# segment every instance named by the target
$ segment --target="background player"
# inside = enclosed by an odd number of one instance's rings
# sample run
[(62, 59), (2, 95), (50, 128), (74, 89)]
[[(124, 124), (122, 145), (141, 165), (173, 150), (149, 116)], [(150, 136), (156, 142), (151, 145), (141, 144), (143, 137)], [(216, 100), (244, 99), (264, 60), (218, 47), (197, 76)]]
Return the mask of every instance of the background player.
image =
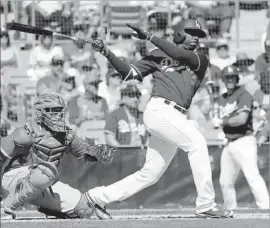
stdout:
[(153, 91), (152, 96), (145, 109), (144, 116), (144, 122), (148, 130), (151, 134), (146, 156), (146, 161), (142, 169), (119, 181), (107, 187), (98, 187), (88, 191), (88, 197), (98, 204), (103, 205), (116, 201), (123, 200), (135, 194), (145, 188), (156, 183), (168, 167), (178, 148), (180, 148), (187, 152), (195, 183), (198, 194), (196, 202), (196, 212), (197, 216), (206, 217), (214, 217), (223, 218), (232, 217), (233, 211), (223, 209), (215, 203), (215, 192), (213, 187), (211, 170), (207, 145), (205, 138), (195, 127), (190, 125), (187, 119), (186, 114), (192, 99), (204, 77), (209, 62), (204, 53), (194, 51), (199, 43), (199, 39), (206, 36), (199, 23), (193, 20), (186, 20), (177, 25), (174, 32), (173, 43), (161, 38), (159, 38), (132, 25), (127, 25), (134, 30), (138, 39), (148, 40), (158, 47), (142, 59), (130, 65), (122, 61), (113, 54), (104, 44), (101, 40), (95, 40), (91, 47), (105, 56), (118, 72), (122, 75), (124, 80), (136, 79), (140, 81), (151, 72), (153, 76)]
[[(49, 94), (45, 94), (38, 97), (34, 104), (36, 110), (35, 123), (26, 123), (24, 127), (17, 128), (8, 136), (1, 140), (1, 170), (5, 174), (1, 175), (2, 181), (3, 204), (4, 212), (10, 215), (14, 218), (16, 217), (14, 210), (20, 206), (27, 202), (38, 206), (41, 212), (59, 217), (74, 218), (89, 218), (95, 213), (98, 217), (101, 210), (104, 217), (106, 213), (106, 211), (86, 199), (86, 196), (79, 191), (59, 181), (58, 172), (58, 167), (62, 156), (66, 153), (71, 153), (78, 159), (84, 159), (89, 162), (109, 163), (112, 161), (113, 149), (109, 148), (105, 145), (89, 145), (83, 142), (65, 125), (66, 119), (66, 109), (64, 100), (59, 95)], [(2, 214), (1, 219), (4, 219)]]
[(220, 108), (220, 120), (215, 120), (215, 124), (220, 123), (228, 141), (223, 150), (221, 158), (221, 167), (220, 182), (224, 200), (226, 206), (231, 209), (235, 209), (237, 207), (236, 196), (234, 185), (235, 182), (240, 170), (242, 170), (244, 175), (245, 176), (255, 198), (257, 206), (262, 209), (269, 209), (269, 197), (266, 185), (262, 177), (259, 172), (257, 161), (257, 144), (256, 139), (253, 135), (252, 122), (252, 107), (253, 99), (251, 95), (247, 92), (243, 86), (238, 86), (239, 78), (238, 72), (236, 66), (229, 66), (224, 69), (222, 73), (224, 83), (228, 91), (222, 95), (219, 100)]

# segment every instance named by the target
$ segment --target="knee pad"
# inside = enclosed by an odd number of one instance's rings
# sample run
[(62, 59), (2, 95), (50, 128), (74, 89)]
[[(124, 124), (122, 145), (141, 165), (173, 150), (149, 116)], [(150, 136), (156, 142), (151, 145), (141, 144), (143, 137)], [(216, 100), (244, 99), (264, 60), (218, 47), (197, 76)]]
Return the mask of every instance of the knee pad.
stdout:
[(57, 168), (53, 163), (48, 162), (44, 162), (35, 165), (30, 168), (31, 170), (28, 177), (29, 182), (36, 188), (42, 190), (47, 188), (51, 186), (58, 181), (59, 181), (59, 176)]

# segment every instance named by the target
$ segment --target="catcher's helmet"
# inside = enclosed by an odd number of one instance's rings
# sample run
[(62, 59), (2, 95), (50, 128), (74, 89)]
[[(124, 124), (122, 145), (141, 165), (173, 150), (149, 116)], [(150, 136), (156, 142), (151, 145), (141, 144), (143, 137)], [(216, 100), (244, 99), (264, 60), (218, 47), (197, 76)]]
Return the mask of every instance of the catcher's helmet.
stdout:
[(43, 94), (39, 96), (38, 96), (34, 103), (34, 106), (36, 110), (36, 122), (38, 123), (42, 123), (47, 126), (50, 130), (57, 132), (64, 132), (66, 131), (65, 120), (66, 108), (65, 103), (62, 97), (56, 94)]
[(195, 36), (199, 38), (203, 38), (206, 37), (206, 33), (202, 30), (202, 27), (200, 23), (196, 20), (190, 19), (186, 19), (188, 20), (183, 20), (178, 23), (178, 24), (174, 26), (173, 31), (174, 29), (174, 42), (177, 41), (177, 37), (178, 38), (180, 33), (183, 32), (183, 31), (192, 36)]

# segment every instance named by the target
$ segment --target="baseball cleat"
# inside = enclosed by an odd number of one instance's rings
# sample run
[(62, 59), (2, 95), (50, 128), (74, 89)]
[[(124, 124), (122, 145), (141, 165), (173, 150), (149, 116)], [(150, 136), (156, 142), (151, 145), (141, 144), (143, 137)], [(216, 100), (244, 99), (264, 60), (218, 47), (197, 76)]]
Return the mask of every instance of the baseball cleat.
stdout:
[(216, 205), (216, 207), (205, 212), (200, 213), (196, 213), (196, 217), (203, 218), (233, 218), (233, 211), (231, 210), (222, 208), (220, 205)]
[(97, 217), (102, 220), (107, 220), (112, 219), (112, 216), (107, 212), (105, 207), (102, 207), (93, 201), (91, 197), (90, 198), (89, 194), (85, 193), (86, 199), (87, 197), (88, 203), (92, 206), (90, 207), (94, 208), (94, 211)]

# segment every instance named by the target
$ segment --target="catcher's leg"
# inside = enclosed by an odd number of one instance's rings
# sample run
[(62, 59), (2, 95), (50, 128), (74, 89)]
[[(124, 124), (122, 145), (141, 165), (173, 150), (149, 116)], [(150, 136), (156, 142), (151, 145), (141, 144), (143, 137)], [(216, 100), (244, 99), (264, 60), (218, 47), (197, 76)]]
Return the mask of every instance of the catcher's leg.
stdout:
[(56, 167), (54, 164), (50, 163), (43, 162), (43, 163), (38, 164), (28, 167), (29, 170), (28, 175), (23, 178), (17, 180), (6, 199), (3, 201), (5, 214), (11, 214), (13, 218), (17, 218), (15, 213), (14, 210), (25, 203), (30, 201), (39, 196), (42, 192), (42, 190), (46, 189), (57, 181), (58, 181), (58, 172)]
[(12, 219), (12, 217), (11, 215), (7, 215), (4, 211), (4, 205), (3, 201), (15, 187), (17, 182), (21, 179), (26, 177), (29, 173), (29, 171), (28, 167), (19, 167), (21, 168), (17, 168), (3, 174), (5, 175), (2, 176), (1, 195), (1, 220)]
[(30, 203), (38, 206), (38, 211), (45, 214), (45, 215), (63, 219), (64, 218), (90, 218), (95, 215), (101, 219), (109, 219), (110, 215), (102, 208), (95, 204), (77, 189), (73, 188), (67, 184), (63, 183), (59, 181), (49, 188), (43, 191), (42, 196), (30, 202)]

